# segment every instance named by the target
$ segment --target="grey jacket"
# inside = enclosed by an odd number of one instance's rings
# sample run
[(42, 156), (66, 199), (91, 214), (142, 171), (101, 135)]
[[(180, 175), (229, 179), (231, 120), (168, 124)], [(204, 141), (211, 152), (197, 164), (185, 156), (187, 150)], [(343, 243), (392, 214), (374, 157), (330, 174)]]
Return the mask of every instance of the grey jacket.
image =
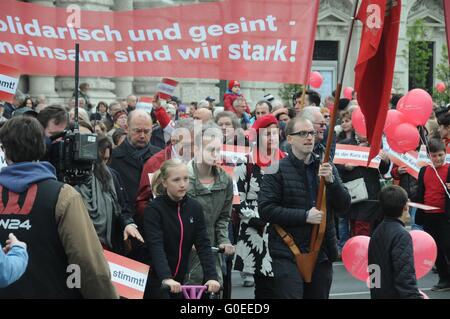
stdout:
[[(218, 246), (221, 244), (230, 244), (228, 233), (228, 228), (232, 206), (233, 194), (233, 184), (232, 179), (228, 176), (226, 172), (219, 168), (214, 168), (215, 182), (209, 190), (200, 183), (196, 166), (192, 160), (188, 165), (190, 176), (190, 188), (188, 192), (189, 196), (196, 199), (202, 207), (204, 212), (208, 238), (213, 246)], [(202, 284), (203, 280), (203, 272), (197, 254), (193, 251), (190, 257), (189, 266), (185, 281), (186, 284)], [(218, 255), (216, 266), (219, 277), (219, 281), (222, 282), (221, 259)]]

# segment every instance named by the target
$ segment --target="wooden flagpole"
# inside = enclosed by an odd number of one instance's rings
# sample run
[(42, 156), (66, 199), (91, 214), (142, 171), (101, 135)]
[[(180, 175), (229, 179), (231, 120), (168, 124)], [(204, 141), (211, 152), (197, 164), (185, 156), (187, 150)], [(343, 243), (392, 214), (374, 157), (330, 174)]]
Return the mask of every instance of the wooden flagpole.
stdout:
[[(325, 179), (321, 177), (316, 203), (316, 208), (323, 211), (325, 213), (322, 221), (320, 225), (313, 225), (311, 237), (310, 250), (308, 254), (302, 254), (302, 259), (303, 269), (302, 273), (304, 281), (308, 283), (312, 281), (312, 276), (317, 260), (323, 240), (326, 228), (326, 208), (325, 185)], [(359, 3), (359, 0), (356, 0), (353, 8), (353, 13), (350, 24), (348, 36), (345, 47), (343, 63), (336, 90), (335, 95), (334, 107), (332, 111), (329, 128), (325, 153), (324, 162), (329, 162), (331, 148), (334, 136), (334, 126), (335, 128), (338, 113), (338, 109), (348, 57), (357, 12)]]

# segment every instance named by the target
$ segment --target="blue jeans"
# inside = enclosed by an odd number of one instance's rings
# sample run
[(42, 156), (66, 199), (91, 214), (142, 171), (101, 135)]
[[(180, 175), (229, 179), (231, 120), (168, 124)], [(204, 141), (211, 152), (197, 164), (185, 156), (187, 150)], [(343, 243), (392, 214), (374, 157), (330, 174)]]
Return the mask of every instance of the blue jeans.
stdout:
[(349, 221), (348, 217), (342, 217), (344, 218), (339, 218), (339, 228), (338, 226), (339, 231), (339, 235), (338, 248), (341, 253), (342, 249), (346, 242), (350, 237), (350, 230)]
[(409, 214), (410, 214), (410, 218), (411, 230), (424, 230), (422, 226), (415, 224), (415, 217), (417, 209), (416, 207), (410, 207)]

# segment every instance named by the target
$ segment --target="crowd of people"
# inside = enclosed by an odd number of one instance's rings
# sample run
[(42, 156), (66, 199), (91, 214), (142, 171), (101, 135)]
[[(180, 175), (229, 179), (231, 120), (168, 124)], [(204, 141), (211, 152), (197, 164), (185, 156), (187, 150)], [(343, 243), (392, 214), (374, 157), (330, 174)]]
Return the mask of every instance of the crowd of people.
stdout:
[[(425, 128), (418, 128), (430, 154), (432, 165), (422, 168), (418, 179), (408, 174), (407, 169), (393, 164), (386, 152), (380, 151), (380, 168), (333, 164), (336, 143), (368, 147), (367, 138), (356, 132), (352, 125), (352, 113), (358, 106), (357, 98), (338, 100), (338, 125), (330, 127), (334, 97), (322, 97), (313, 90), (295, 93), (289, 106), (269, 95), (251, 106), (241, 92), (239, 81), (231, 80), (223, 99), (223, 110), (216, 106), (214, 97), (184, 105), (176, 96), (164, 102), (156, 94), (150, 111), (140, 107), (139, 99), (133, 95), (111, 103), (100, 102), (94, 107), (89, 96), (89, 85), (83, 82), (79, 87), (77, 107), (73, 98), (65, 105), (48, 105), (44, 95), (36, 99), (15, 97), (13, 103), (0, 103), (0, 142), (7, 165), (0, 171), (0, 206), (4, 228), (0, 227), (0, 241), (7, 243), (0, 255), (0, 298), (117, 298), (103, 253), (105, 249), (149, 265), (150, 269), (144, 298), (180, 298), (181, 285), (207, 285), (208, 291), (216, 293), (224, 286), (223, 296), (228, 298), (232, 270), (240, 271), (243, 287), (254, 287), (254, 298), (329, 299), (333, 275), (332, 264), (341, 258), (342, 250), (348, 238), (360, 235), (373, 236), (369, 250), (369, 262), (381, 264), (383, 287), (371, 289), (373, 298), (420, 298), (412, 257), (412, 243), (404, 227), (407, 222), (415, 229), (423, 229), (433, 237), (439, 247), (436, 265), (439, 281), (432, 289), (437, 291), (450, 290), (450, 183), (449, 166), (445, 161), (450, 139), (450, 114), (448, 109), (437, 109)], [(80, 133), (97, 135), (98, 159), (92, 163), (92, 173), (80, 183), (69, 185), (57, 180), (55, 159), (65, 132), (74, 128), (74, 108), (78, 108)], [(299, 273), (292, 247), (287, 246), (281, 231), (289, 235), (297, 249), (303, 253), (309, 252), (312, 230), (325, 219), (326, 223), (324, 238), (310, 284)], [(68, 265), (79, 265), (81, 281), (74, 288), (67, 285)], [(315, 208), (321, 178), (326, 184), (326, 210)], [(408, 200), (440, 208), (433, 211), (416, 210), (407, 206)], [(334, 134), (330, 158), (325, 158), (325, 146), (328, 134)], [(245, 149), (232, 156), (224, 155), (224, 145)], [(380, 181), (387, 179), (400, 186), (382, 187)], [(390, 107), (395, 108), (399, 96), (393, 96)]]

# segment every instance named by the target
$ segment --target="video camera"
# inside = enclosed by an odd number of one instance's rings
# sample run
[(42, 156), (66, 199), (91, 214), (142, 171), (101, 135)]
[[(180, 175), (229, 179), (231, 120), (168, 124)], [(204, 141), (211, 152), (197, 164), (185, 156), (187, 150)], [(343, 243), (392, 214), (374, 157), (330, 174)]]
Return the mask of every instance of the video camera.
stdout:
[(98, 157), (97, 134), (80, 134), (79, 129), (78, 103), (79, 61), (79, 44), (76, 44), (75, 51), (75, 113), (73, 130), (63, 132), (51, 138), (54, 141), (62, 137), (62, 140), (52, 145), (50, 154), (51, 160), (56, 169), (58, 180), (73, 186), (85, 183), (92, 174), (93, 170), (93, 165)]
[(57, 173), (57, 177), (59, 181), (73, 185), (78, 185), (84, 183), (92, 174), (93, 163), (97, 160), (98, 155), (97, 134), (82, 134), (75, 131), (66, 131), (51, 138), (53, 141), (63, 136), (62, 140), (52, 145), (51, 157)]

